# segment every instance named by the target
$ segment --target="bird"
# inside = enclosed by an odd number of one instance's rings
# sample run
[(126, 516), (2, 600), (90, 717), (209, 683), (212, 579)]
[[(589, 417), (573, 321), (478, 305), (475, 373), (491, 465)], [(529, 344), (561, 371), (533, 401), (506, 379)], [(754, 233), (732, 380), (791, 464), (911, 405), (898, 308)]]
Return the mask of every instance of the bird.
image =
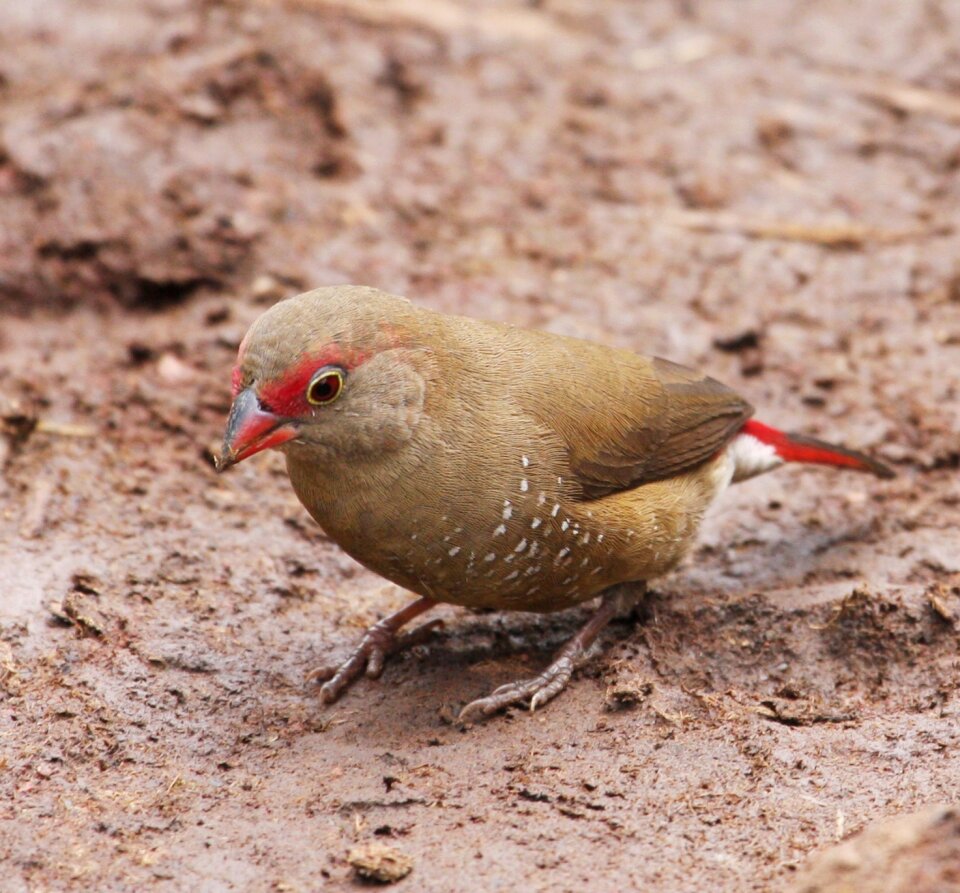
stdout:
[(549, 613), (599, 599), (597, 609), (541, 673), (503, 685), (466, 705), (458, 716), (466, 724), (516, 705), (537, 710), (565, 688), (575, 670), (592, 657), (603, 626), (643, 598), (647, 583), (677, 567), (690, 551), (705, 513), (728, 486), (791, 462), (821, 464), (892, 478), (892, 469), (863, 453), (760, 423), (746, 399), (714, 379), (677, 363), (558, 334), (438, 312), (375, 288), (352, 285), (319, 288), (279, 301), (256, 319), (242, 340), (232, 375), (232, 401), (217, 467), (219, 472), (268, 448), (284, 452), (289, 480), (299, 501), (330, 538), (358, 563), (417, 596), (410, 604), (371, 626), (344, 662), (315, 671), (324, 703), (336, 701), (361, 675), (377, 679), (390, 655), (429, 636), (438, 620), (401, 633), (406, 624), (442, 602), (470, 608)]

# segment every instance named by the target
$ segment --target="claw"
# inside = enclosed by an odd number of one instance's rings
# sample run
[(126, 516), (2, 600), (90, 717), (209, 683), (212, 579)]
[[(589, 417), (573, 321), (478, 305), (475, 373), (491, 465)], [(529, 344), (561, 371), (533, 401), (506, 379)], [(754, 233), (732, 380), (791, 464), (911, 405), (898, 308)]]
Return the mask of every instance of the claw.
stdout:
[(330, 704), (336, 701), (342, 693), (339, 686), (332, 688), (329, 682), (321, 687), (320, 696), (324, 704)]
[(314, 669), (307, 675), (306, 680), (309, 683), (324, 682), (330, 680), (337, 673), (337, 667), (325, 666)]

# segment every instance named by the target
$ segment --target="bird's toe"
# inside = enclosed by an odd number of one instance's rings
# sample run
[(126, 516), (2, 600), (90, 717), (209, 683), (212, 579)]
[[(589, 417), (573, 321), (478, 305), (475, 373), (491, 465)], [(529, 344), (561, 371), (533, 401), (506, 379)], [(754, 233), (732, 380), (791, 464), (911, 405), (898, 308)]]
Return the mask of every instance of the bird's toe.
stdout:
[(527, 704), (531, 712), (546, 704), (564, 689), (571, 678), (574, 668), (574, 662), (562, 656), (538, 676), (501, 685), (489, 695), (467, 704), (459, 714), (459, 720), (464, 723), (481, 719), (514, 705)]

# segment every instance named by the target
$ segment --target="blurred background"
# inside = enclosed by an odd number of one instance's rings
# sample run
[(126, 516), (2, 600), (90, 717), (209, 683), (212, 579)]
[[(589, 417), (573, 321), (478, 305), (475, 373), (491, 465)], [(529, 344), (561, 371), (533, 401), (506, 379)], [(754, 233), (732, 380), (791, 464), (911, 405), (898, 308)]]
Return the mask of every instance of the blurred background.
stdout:
[[(946, 0), (643, 0), (49, 0), (0, 4), (0, 735), (0, 857), (14, 868), (14, 890), (66, 886), (304, 890), (350, 878), (349, 847), (377, 839), (411, 854), (417, 889), (491, 889), (531, 876), (530, 889), (771, 889), (816, 849), (880, 816), (940, 800), (956, 771), (956, 626), (960, 611), (960, 231), (960, 5)], [(353, 564), (327, 542), (292, 497), (278, 455), (261, 456), (218, 479), (210, 462), (229, 403), (229, 371), (246, 326), (276, 299), (311, 287), (348, 282), (375, 285), (441, 309), (579, 335), (701, 367), (745, 394), (767, 422), (867, 448), (901, 472), (891, 485), (797, 470), (738, 488), (708, 526), (695, 559), (653, 597), (658, 625), (619, 628), (620, 650), (540, 717), (495, 722), (464, 737), (437, 717), (438, 705), (476, 696), (550, 653), (579, 620), (451, 616), (426, 662), (405, 661), (326, 712), (303, 681), (312, 666), (406, 596)]]

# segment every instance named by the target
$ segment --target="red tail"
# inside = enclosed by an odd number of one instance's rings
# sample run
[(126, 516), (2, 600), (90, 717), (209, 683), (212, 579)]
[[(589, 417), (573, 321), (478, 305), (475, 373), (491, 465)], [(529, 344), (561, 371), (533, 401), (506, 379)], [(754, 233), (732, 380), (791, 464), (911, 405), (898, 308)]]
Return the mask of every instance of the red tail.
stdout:
[(864, 454), (802, 435), (782, 432), (751, 419), (743, 425), (742, 433), (747, 434), (772, 447), (778, 456), (787, 462), (809, 463), (844, 467), (863, 472), (871, 473), (882, 478), (891, 478), (896, 475), (890, 468)]

